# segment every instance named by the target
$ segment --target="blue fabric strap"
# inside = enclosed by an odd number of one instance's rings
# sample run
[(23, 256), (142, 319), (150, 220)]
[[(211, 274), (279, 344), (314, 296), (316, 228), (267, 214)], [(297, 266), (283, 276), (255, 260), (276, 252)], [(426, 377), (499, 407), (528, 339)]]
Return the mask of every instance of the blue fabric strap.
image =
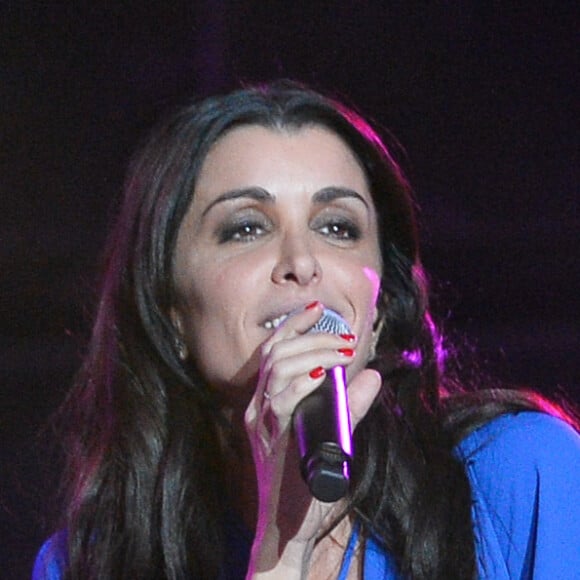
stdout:
[(337, 580), (346, 580), (352, 559), (355, 548), (358, 541), (359, 531), (359, 523), (355, 521), (344, 556), (340, 572)]

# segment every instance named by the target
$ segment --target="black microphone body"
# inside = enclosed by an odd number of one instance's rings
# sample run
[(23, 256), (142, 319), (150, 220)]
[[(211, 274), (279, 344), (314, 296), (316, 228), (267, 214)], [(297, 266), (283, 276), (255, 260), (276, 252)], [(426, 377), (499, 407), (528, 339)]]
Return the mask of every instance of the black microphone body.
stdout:
[[(352, 437), (348, 404), (346, 375), (344, 367), (338, 366), (329, 370), (323, 384), (300, 402), (294, 412), (293, 421), (294, 431), (297, 438), (301, 462), (301, 473), (313, 496), (324, 502), (333, 502), (343, 497), (348, 490), (350, 478), (350, 464), (352, 457)], [(352, 332), (345, 321), (333, 310), (325, 309), (321, 318), (310, 332), (328, 332), (334, 334), (344, 334)]]

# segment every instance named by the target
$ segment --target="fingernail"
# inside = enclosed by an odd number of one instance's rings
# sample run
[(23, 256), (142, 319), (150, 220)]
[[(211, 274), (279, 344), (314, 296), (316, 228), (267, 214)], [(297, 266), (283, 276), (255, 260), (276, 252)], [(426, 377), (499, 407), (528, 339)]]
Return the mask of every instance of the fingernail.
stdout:
[(353, 350), (355, 349), (347, 348), (341, 348), (337, 351), (341, 354), (345, 356), (350, 357), (354, 356), (355, 351)]
[(313, 309), (317, 307), (317, 306), (321, 303), (317, 300), (308, 304), (305, 308), (307, 310)]
[(309, 376), (313, 379), (317, 379), (321, 377), (325, 374), (325, 370), (323, 367), (319, 366), (309, 372)]
[(340, 334), (339, 336), (344, 340), (350, 342), (354, 342), (356, 338), (356, 335), (352, 334)]

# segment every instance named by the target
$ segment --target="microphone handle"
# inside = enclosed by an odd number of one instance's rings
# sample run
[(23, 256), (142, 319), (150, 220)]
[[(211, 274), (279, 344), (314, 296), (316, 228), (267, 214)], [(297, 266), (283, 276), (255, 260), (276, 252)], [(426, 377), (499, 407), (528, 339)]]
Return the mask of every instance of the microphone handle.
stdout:
[(324, 502), (333, 502), (343, 497), (348, 490), (350, 478), (350, 464), (352, 457), (352, 439), (346, 387), (346, 375), (344, 367), (338, 366), (330, 369), (322, 385), (298, 404), (293, 417), (294, 430), (297, 437), (300, 456), (301, 473), (313, 496)]

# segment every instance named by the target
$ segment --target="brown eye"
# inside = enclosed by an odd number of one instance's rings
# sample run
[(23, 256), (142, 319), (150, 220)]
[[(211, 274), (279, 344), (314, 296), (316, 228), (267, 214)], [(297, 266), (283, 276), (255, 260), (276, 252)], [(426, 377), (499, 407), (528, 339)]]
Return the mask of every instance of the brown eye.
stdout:
[(352, 241), (360, 239), (361, 233), (359, 227), (351, 221), (346, 219), (337, 219), (336, 218), (327, 221), (317, 229), (323, 235), (335, 239)]
[(256, 220), (242, 220), (244, 221), (227, 224), (218, 231), (218, 239), (220, 243), (235, 242), (245, 242), (252, 241), (266, 234), (268, 231), (267, 225)]

